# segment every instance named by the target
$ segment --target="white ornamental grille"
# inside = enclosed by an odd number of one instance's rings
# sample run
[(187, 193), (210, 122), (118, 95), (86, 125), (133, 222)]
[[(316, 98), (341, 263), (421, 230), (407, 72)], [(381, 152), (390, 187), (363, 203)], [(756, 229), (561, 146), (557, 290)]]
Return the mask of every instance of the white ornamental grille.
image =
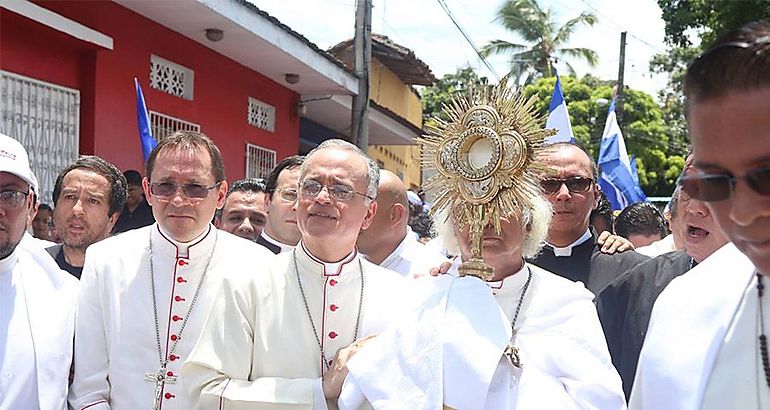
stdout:
[(0, 132), (20, 141), (28, 151), (32, 169), (38, 179), (41, 202), (52, 204), (52, 193), (56, 178), (61, 170), (77, 159), (79, 150), (79, 110), (80, 106), (79, 91), (0, 70)]
[(153, 111), (149, 111), (151, 132), (156, 141), (159, 141), (180, 130), (193, 131), (200, 132), (200, 126), (201, 125), (186, 121)]
[(253, 126), (272, 132), (274, 132), (275, 124), (275, 107), (253, 98), (249, 97), (248, 112), (248, 123)]
[(267, 149), (259, 146), (247, 143), (246, 150), (246, 178), (262, 178), (266, 179), (271, 171), (276, 166), (276, 151)]
[(155, 55), (151, 55), (150, 68), (150, 87), (184, 99), (189, 100), (193, 100), (194, 71), (190, 69), (162, 58)]

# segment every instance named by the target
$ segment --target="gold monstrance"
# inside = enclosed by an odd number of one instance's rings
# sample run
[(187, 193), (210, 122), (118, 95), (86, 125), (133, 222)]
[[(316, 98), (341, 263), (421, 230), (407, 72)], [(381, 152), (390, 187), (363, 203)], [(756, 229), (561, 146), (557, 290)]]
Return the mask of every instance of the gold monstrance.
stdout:
[(535, 161), (546, 137), (555, 134), (556, 130), (542, 128), (543, 119), (534, 112), (535, 95), (528, 99), (506, 87), (508, 82), (504, 78), (496, 87), (484, 86), (469, 90), (466, 95), (453, 96), (451, 103), (443, 107), (443, 112), (449, 119), (445, 121), (437, 117), (427, 127), (428, 134), (417, 140), (422, 149), (421, 162), (426, 169), (435, 169), (437, 173), (426, 182), (425, 189), (436, 196), (430, 215), (446, 209), (461, 230), (469, 226), (472, 258), (462, 263), (459, 269), (460, 276), (470, 275), (489, 281), (495, 270), (482, 260), (483, 230), (490, 223), (500, 233), (500, 217), (513, 214), (518, 210), (531, 208), (530, 197), (541, 194), (537, 175), (547, 169)]

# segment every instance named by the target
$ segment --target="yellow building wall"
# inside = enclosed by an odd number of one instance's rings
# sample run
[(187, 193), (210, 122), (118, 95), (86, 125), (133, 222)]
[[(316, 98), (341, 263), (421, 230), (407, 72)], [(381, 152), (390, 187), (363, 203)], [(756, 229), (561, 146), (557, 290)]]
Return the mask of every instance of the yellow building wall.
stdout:
[(370, 97), (373, 101), (382, 106), (387, 108), (408, 121), (418, 128), (422, 128), (422, 107), (420, 99), (415, 93), (410, 86), (404, 84), (400, 78), (375, 58), (372, 58), (372, 64), (370, 76)]
[(420, 189), (421, 185), (421, 171), (419, 161), (419, 146), (415, 145), (393, 146), (377, 145), (373, 145), (368, 148), (368, 155), (380, 165), (380, 168), (388, 170), (399, 176), (404, 182), (407, 188), (416, 191)]

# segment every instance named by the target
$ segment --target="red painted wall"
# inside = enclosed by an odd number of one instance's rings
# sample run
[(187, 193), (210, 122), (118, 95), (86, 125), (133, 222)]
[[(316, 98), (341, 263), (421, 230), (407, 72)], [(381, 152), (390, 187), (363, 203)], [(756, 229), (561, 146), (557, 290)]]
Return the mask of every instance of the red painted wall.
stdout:
[[(252, 70), (117, 4), (110, 2), (57, 1), (38, 4), (113, 38), (114, 50), (107, 50), (72, 38), (5, 10), (0, 15), (0, 68), (9, 71), (81, 90), (81, 153), (100, 155), (122, 169), (142, 169), (143, 165), (136, 122), (136, 100), (132, 77), (138, 77), (143, 90), (148, 109), (201, 125), (201, 130), (214, 140), (224, 156), (227, 175), (230, 180), (242, 178), (245, 173), (245, 147), (247, 142), (276, 150), (278, 159), (297, 153), (299, 142), (299, 119), (292, 114), (292, 108), (299, 99), (299, 95)], [(149, 70), (151, 53), (194, 70), (194, 99), (189, 101), (149, 88)], [(246, 117), (249, 95), (276, 107), (275, 133), (264, 131), (248, 124)]]

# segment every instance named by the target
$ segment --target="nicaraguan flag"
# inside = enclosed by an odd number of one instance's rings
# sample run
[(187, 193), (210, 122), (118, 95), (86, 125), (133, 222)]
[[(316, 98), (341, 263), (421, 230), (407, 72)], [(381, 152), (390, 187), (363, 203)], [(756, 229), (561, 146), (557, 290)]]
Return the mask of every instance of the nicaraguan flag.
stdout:
[(646, 197), (638, 183), (638, 178), (634, 176), (636, 170), (629, 158), (621, 131), (617, 122), (615, 110), (615, 103), (614, 98), (609, 109), (601, 144), (598, 164), (600, 168), (600, 174), (599, 183), (603, 191), (612, 205), (613, 210), (621, 210), (631, 204), (646, 201)]
[(547, 144), (559, 142), (574, 142), (574, 136), (571, 129), (571, 124), (559, 77), (557, 73), (556, 81), (549, 108), (549, 113), (546, 124), (546, 128), (554, 128), (558, 130), (558, 133), (545, 139), (544, 143)]
[(134, 77), (137, 100), (137, 121), (143, 156), (145, 162), (146, 162), (153, 148), (157, 145), (157, 141), (153, 138), (149, 120), (149, 116), (141, 88), (138, 80)]

